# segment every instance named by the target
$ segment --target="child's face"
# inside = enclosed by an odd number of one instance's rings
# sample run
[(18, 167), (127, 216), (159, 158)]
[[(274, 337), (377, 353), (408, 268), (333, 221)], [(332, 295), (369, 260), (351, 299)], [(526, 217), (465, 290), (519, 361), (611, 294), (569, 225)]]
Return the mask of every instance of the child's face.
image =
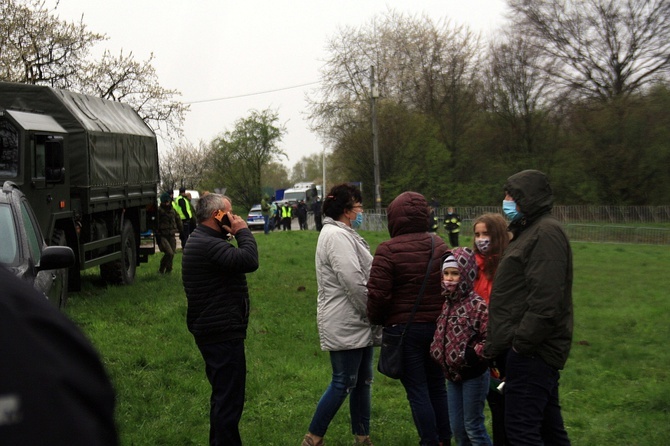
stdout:
[(475, 225), (474, 230), (474, 243), (476, 247), (477, 251), (483, 255), (487, 255), (490, 248), (491, 241), (486, 224), (482, 222), (480, 222)]
[(457, 268), (447, 267), (443, 272), (443, 280), (446, 281), (455, 282), (459, 282), (460, 280), (460, 274), (458, 269)]
[(489, 237), (488, 231), (485, 223), (481, 222), (480, 222), (475, 225), (474, 230), (475, 242), (479, 239), (486, 238), (488, 239)]

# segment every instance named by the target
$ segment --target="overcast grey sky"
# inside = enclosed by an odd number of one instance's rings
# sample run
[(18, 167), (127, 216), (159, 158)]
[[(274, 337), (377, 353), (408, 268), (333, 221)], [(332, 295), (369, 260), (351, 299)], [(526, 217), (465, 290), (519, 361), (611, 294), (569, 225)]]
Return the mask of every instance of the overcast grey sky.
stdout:
[[(427, 14), (435, 20), (448, 17), (454, 24), (465, 24), (487, 36), (501, 24), (505, 10), (504, 0), (235, 0), (110, 0), (60, 0), (57, 12), (61, 19), (76, 20), (83, 14), (85, 23), (90, 31), (106, 34), (109, 39), (96, 47), (96, 51), (110, 50), (113, 54), (133, 52), (137, 60), (146, 60), (152, 51), (155, 57), (154, 64), (162, 86), (182, 92), (181, 101), (192, 104), (184, 125), (185, 135), (190, 142), (207, 141), (224, 131), (232, 129), (236, 120), (247, 116), (250, 110), (276, 109), (288, 132), (281, 146), (290, 157), (286, 165), (291, 166), (303, 156), (324, 151), (316, 135), (309, 131), (305, 116), (306, 106), (305, 95), (319, 79), (319, 69), (326, 58), (325, 45), (328, 38), (334, 35), (338, 27), (362, 25), (390, 9), (412, 15)], [(159, 141), (161, 149), (169, 146), (170, 141)], [(48, 0), (47, 5), (54, 5), (57, 0)]]

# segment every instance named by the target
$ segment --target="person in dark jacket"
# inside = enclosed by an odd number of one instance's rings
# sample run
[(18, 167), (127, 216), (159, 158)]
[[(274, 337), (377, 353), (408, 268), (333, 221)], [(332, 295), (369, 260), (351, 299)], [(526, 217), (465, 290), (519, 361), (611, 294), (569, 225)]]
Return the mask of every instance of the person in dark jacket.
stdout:
[(299, 223), (299, 228), (302, 230), (308, 230), (307, 223), (307, 216), (308, 210), (304, 200), (300, 200), (297, 205), (297, 211), (296, 211)]
[[(246, 363), (244, 347), (249, 315), (249, 297), (246, 274), (257, 270), (259, 265), (256, 242), (244, 219), (232, 213), (232, 205), (229, 198), (218, 194), (207, 194), (199, 200), (196, 213), (198, 225), (191, 235), (183, 252), (182, 267), (182, 279), (188, 303), (187, 314), (187, 327), (192, 334), (205, 362), (206, 375), (212, 387), (210, 403), (210, 445), (241, 445), (239, 426), (245, 399)], [(227, 239), (229, 234), (235, 237), (237, 247)]]
[(459, 247), (459, 238), (461, 222), (460, 216), (455, 212), (453, 207), (448, 207), (446, 217), (445, 215), (444, 224), (445, 230), (447, 231), (449, 238), (449, 242), (452, 248)]
[(323, 226), (322, 205), (321, 197), (318, 196), (312, 205), (312, 210), (314, 214), (315, 228), (317, 231), (321, 231)]
[(158, 209), (158, 227), (156, 231), (156, 236), (159, 248), (163, 255), (160, 262), (159, 271), (160, 274), (171, 273), (173, 268), (173, 260), (177, 249), (176, 242), (176, 233), (181, 233), (183, 228), (181, 219), (173, 207), (169, 193), (165, 192), (160, 196), (160, 205)]
[(564, 425), (559, 404), (559, 372), (566, 363), (572, 342), (573, 322), (572, 286), (573, 280), (572, 252), (568, 238), (560, 223), (551, 214), (554, 197), (546, 175), (536, 170), (525, 170), (508, 178), (504, 188), (506, 194), (502, 209), (511, 221), (509, 229), (514, 236), (505, 251), (495, 275), (490, 300), (488, 329), (484, 355), (492, 359), (506, 352), (505, 411), (506, 434), (511, 445), (570, 445)]
[(0, 266), (0, 281), (3, 285), (0, 301), (0, 399), (0, 445), (101, 446), (113, 446), (119, 444), (114, 420), (115, 392), (97, 352), (78, 327), (63, 314), (40, 293), (5, 268)]
[(388, 226), (391, 239), (380, 244), (375, 253), (367, 286), (368, 290), (367, 314), (371, 324), (384, 326), (386, 330), (400, 334), (408, 321), (422, 286), (432, 253), (432, 264), (422, 300), (404, 339), (403, 358), (404, 376), (400, 379), (405, 389), (420, 440), (420, 445), (436, 446), (441, 443), (448, 445), (451, 438), (445, 377), (439, 365), (431, 358), (429, 349), (436, 327), (436, 322), (445, 299), (441, 294), (441, 258), (447, 251), (447, 246), (441, 238), (428, 233), (429, 223), (429, 206), (423, 195), (415, 192), (404, 192), (394, 199), (387, 208)]

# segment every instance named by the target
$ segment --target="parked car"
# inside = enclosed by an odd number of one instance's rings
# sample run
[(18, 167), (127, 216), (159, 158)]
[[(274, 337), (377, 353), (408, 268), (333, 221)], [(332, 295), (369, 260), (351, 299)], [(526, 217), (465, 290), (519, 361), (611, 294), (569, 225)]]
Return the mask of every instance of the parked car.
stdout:
[(47, 246), (36, 217), (30, 205), (24, 195), (12, 181), (6, 181), (3, 185), (0, 195), (0, 250), (0, 264), (6, 267), (16, 275), (32, 284), (37, 290), (41, 292), (55, 305), (61, 309), (65, 306), (67, 299), (68, 273), (67, 268), (74, 265), (75, 259), (73, 251), (70, 247), (65, 246), (64, 234), (58, 233), (55, 243), (64, 246)]
[(257, 229), (264, 229), (264, 217), (263, 217), (260, 204), (255, 204), (248, 213), (247, 222), (248, 227), (252, 230)]

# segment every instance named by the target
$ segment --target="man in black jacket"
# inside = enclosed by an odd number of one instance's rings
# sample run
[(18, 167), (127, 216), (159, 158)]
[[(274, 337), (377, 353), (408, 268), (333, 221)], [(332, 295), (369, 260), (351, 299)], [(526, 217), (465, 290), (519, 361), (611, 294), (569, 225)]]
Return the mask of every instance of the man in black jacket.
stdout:
[[(188, 303), (187, 316), (187, 327), (192, 334), (205, 362), (207, 377), (212, 387), (210, 415), (210, 445), (220, 445), (233, 446), (242, 444), (238, 427), (244, 406), (246, 374), (246, 363), (244, 347), (249, 314), (249, 297), (246, 274), (258, 269), (258, 254), (256, 242), (244, 219), (232, 213), (232, 205), (229, 198), (218, 194), (207, 194), (199, 200), (196, 213), (198, 225), (191, 235), (183, 253), (182, 266), (182, 277)], [(235, 237), (237, 247), (228, 240), (229, 234)]]
[(509, 443), (515, 445), (535, 445), (548, 444), (564, 446), (570, 444), (564, 425), (559, 404), (559, 372), (566, 363), (572, 342), (573, 324), (572, 286), (573, 280), (572, 252), (568, 238), (560, 223), (552, 216), (553, 194), (546, 176), (541, 171), (527, 170), (511, 176), (505, 186), (506, 196), (502, 207), (511, 222), (509, 228), (513, 237), (502, 258), (494, 278), (490, 299), (488, 332), (484, 354), (491, 358), (503, 358), (506, 364), (505, 399), (505, 427)]

